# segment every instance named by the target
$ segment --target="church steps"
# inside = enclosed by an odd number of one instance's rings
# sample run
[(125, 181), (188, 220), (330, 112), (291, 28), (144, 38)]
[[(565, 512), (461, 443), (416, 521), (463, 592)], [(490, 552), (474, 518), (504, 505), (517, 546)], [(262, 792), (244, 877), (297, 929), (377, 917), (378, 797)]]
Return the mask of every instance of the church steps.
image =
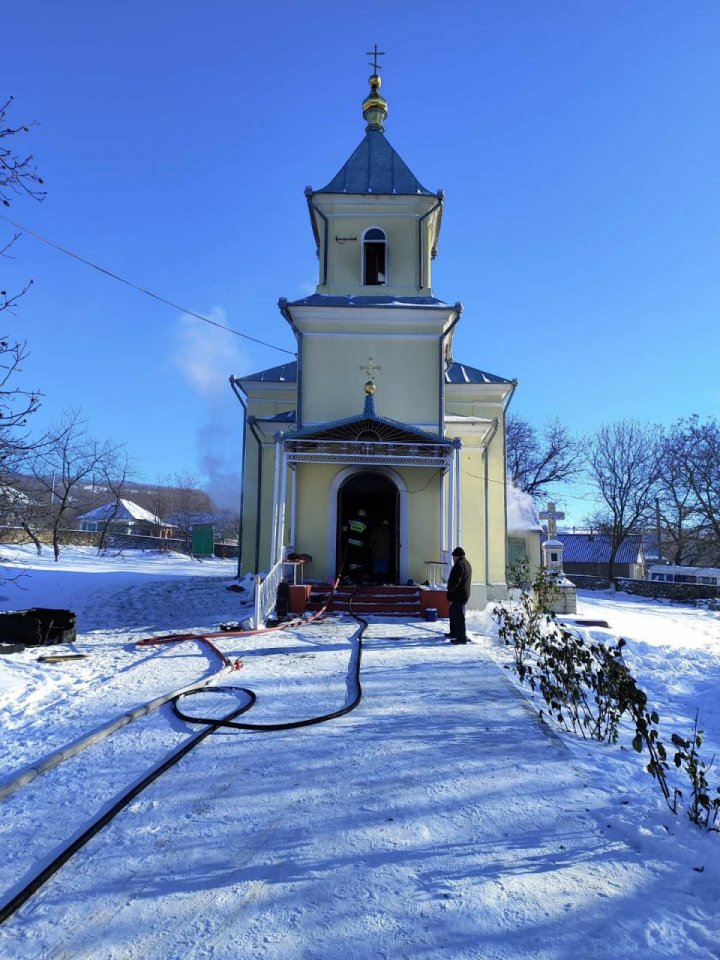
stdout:
[[(421, 607), (420, 590), (416, 587), (383, 585), (362, 588), (358, 591), (358, 587), (342, 587), (337, 590), (327, 608), (329, 612), (349, 612), (352, 600), (352, 611), (359, 614), (391, 615), (413, 617), (421, 617)], [(313, 587), (306, 606), (309, 611), (319, 610), (327, 601), (330, 594), (327, 587)]]

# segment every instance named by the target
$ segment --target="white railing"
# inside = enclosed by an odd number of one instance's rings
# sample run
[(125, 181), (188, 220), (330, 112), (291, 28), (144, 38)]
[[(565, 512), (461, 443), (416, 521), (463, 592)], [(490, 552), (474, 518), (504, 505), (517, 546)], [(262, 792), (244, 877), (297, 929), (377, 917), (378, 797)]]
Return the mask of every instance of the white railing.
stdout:
[(278, 561), (264, 579), (257, 575), (255, 582), (255, 598), (254, 629), (261, 629), (275, 606), (278, 586), (283, 578), (284, 561)]
[(331, 463), (358, 462), (373, 464), (398, 464), (446, 467), (453, 455), (453, 448), (448, 444), (420, 442), (416, 443), (376, 441), (343, 441), (294, 440), (285, 438), (284, 448), (288, 463), (307, 462), (327, 462)]

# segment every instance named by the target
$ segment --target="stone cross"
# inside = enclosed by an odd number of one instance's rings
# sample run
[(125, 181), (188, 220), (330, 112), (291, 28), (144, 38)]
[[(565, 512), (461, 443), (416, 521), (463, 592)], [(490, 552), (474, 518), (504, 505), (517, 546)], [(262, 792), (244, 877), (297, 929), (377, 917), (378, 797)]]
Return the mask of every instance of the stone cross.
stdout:
[(372, 357), (368, 357), (368, 362), (364, 365), (360, 365), (359, 369), (365, 372), (370, 380), (374, 381), (376, 373), (382, 369), (382, 367), (375, 365)]
[(383, 56), (386, 54), (384, 52), (378, 51), (377, 44), (374, 45), (374, 50), (366, 52), (366, 55), (375, 57), (372, 65), (374, 74), (377, 74), (379, 69), (381, 68), (377, 61), (377, 56)]
[(547, 510), (539, 512), (539, 518), (548, 521), (548, 535), (549, 539), (556, 539), (557, 531), (556, 524), (556, 520), (562, 519), (566, 518), (564, 512), (557, 511), (555, 507), (555, 503), (549, 501)]

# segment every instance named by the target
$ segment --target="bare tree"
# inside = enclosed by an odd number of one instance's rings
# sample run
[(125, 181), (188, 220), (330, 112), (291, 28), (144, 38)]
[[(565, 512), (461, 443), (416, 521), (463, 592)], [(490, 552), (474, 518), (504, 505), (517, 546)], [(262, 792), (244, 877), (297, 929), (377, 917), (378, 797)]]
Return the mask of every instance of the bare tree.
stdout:
[(689, 468), (689, 481), (696, 499), (699, 513), (716, 542), (720, 542), (720, 425), (715, 418), (711, 417), (702, 423), (697, 415), (681, 421), (683, 429), (684, 442)]
[(571, 480), (578, 476), (582, 468), (583, 446), (581, 442), (572, 437), (567, 429), (557, 418), (547, 424), (541, 434), (527, 421), (516, 415), (510, 415), (506, 425), (507, 463), (508, 475), (517, 488), (536, 497), (546, 497), (553, 485)]
[[(0, 497), (4, 510), (12, 514), (33, 540), (39, 553), (42, 548), (35, 534), (37, 505), (16, 488), (15, 478), (23, 472), (26, 462), (41, 441), (32, 441), (25, 429), (28, 417), (37, 410), (41, 399), (38, 391), (24, 389), (15, 385), (16, 376), (21, 370), (21, 365), (27, 356), (26, 343), (7, 336), (0, 336)], [(43, 182), (35, 168), (32, 155), (20, 156), (14, 151), (12, 138), (28, 133), (33, 124), (9, 125), (7, 117), (13, 98), (9, 98), (0, 108), (0, 205), (7, 208), (11, 205), (11, 197), (18, 195), (41, 201), (46, 194), (40, 188)], [(14, 294), (0, 288), (0, 313), (13, 314), (19, 300), (28, 290), (33, 281), (29, 281), (24, 288)], [(12, 256), (10, 252), (20, 235), (16, 233), (0, 247), (0, 258)]]
[(48, 512), (54, 553), (56, 562), (60, 554), (60, 533), (77, 512), (76, 505), (79, 501), (82, 486), (95, 476), (116, 474), (118, 463), (124, 452), (122, 446), (108, 441), (100, 441), (87, 435), (85, 422), (78, 411), (69, 411), (51, 431), (49, 441), (33, 460), (31, 468), (32, 475), (40, 488), (44, 490), (48, 501)]
[(658, 482), (658, 501), (663, 543), (674, 564), (692, 563), (698, 559), (704, 525), (694, 487), (693, 445), (682, 421), (678, 421), (666, 431), (661, 442), (662, 467)]
[(103, 488), (112, 496), (112, 506), (101, 522), (98, 546), (98, 553), (102, 552), (105, 548), (109, 531), (120, 510), (123, 493), (127, 484), (130, 464), (127, 454), (123, 451), (117, 450), (115, 456), (111, 457), (109, 461), (102, 464), (104, 476)]
[(201, 489), (198, 479), (190, 474), (183, 474), (173, 476), (173, 486), (167, 491), (170, 507), (169, 520), (178, 530), (178, 535), (184, 542), (186, 550), (190, 553), (192, 540), (192, 527), (196, 524), (206, 522), (213, 513), (213, 505), (207, 493)]
[[(18, 156), (11, 145), (6, 144), (6, 139), (28, 133), (35, 123), (10, 126), (7, 121), (7, 113), (13, 101), (12, 96), (0, 108), (0, 205), (10, 207), (12, 195), (19, 195), (42, 201), (46, 192), (37, 188), (44, 182), (35, 169), (32, 155)], [(0, 336), (0, 429), (24, 425), (25, 419), (37, 407), (38, 397), (36, 392), (9, 388), (9, 381), (26, 355), (25, 344)], [(23, 289), (16, 293), (0, 290), (0, 312), (8, 311), (12, 312), (18, 301), (27, 291), (33, 282), (29, 281)], [(16, 233), (0, 249), (0, 256), (9, 258), (11, 249), (21, 235)]]
[(661, 432), (657, 426), (644, 424), (632, 419), (623, 419), (600, 427), (588, 442), (588, 477), (590, 484), (598, 493), (604, 505), (589, 519), (591, 524), (610, 538), (609, 577), (614, 580), (617, 551), (625, 537), (643, 526), (650, 516), (661, 468)]

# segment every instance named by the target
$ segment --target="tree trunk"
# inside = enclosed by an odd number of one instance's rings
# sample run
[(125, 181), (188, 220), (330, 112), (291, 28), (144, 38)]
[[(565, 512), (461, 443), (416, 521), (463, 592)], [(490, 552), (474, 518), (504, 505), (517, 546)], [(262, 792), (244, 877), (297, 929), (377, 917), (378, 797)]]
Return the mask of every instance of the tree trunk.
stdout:
[(35, 546), (38, 556), (41, 556), (42, 552), (42, 545), (37, 537), (30, 527), (23, 522), (20, 523), (21, 527), (33, 542)]

